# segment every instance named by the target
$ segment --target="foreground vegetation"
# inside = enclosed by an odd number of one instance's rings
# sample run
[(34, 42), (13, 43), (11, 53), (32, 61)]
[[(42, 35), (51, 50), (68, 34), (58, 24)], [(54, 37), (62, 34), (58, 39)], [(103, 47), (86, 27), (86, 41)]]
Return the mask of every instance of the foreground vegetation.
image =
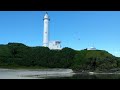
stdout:
[(40, 46), (34, 47), (30, 47), (25, 45), (21, 43), (9, 43), (6, 45), (0, 45), (0, 67), (11, 68), (17, 68), (21, 67), (26, 68), (70, 68), (76, 71), (90, 70), (91, 71), (103, 71), (112, 69), (116, 68), (120, 68), (120, 58), (114, 56), (106, 51), (102, 50), (81, 50), (79, 51), (66, 47), (61, 50), (50, 50), (49, 48), (45, 47), (38, 47)]

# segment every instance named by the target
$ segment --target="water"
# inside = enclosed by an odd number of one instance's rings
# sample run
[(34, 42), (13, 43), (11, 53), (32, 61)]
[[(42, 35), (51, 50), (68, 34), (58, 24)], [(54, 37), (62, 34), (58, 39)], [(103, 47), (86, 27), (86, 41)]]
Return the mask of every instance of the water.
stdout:
[[(72, 77), (59, 77), (59, 79), (116, 79), (120, 79), (120, 73), (115, 73), (117, 74), (113, 73), (107, 73), (95, 74), (81, 73), (76, 73), (78, 74), (73, 74)], [(58, 79), (58, 78), (53, 77), (55, 78), (52, 79)]]
[(30, 70), (24, 69), (18, 69), (20, 70), (14, 69), (0, 69), (0, 79), (120, 79), (120, 75), (118, 72), (117, 74), (111, 73), (94, 74), (92, 73), (93, 74), (85, 73), (72, 73), (74, 72), (70, 69), (28, 69)]

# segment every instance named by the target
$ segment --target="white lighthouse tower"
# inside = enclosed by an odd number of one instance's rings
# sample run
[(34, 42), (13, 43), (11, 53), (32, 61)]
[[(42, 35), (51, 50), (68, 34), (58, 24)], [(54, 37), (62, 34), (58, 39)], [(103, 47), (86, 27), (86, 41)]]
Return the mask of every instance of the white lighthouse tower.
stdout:
[(48, 33), (49, 29), (49, 23), (50, 19), (47, 12), (46, 11), (43, 21), (44, 19), (44, 25), (43, 38), (43, 46), (45, 47), (49, 47), (47, 48), (54, 50), (52, 49), (57, 50), (61, 50), (62, 49), (61, 46), (61, 41), (55, 40), (57, 41), (49, 41), (49, 31)]
[(49, 26), (49, 22), (50, 20), (48, 16), (48, 13), (46, 11), (43, 21), (44, 19), (44, 26), (43, 39), (43, 45), (44, 47), (48, 47), (49, 45), (49, 32), (48, 34)]

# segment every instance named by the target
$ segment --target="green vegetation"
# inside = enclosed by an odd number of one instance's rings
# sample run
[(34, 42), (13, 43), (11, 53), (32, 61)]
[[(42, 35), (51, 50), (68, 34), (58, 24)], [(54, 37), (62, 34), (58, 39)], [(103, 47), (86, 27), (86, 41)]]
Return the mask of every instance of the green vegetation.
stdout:
[(76, 71), (80, 71), (87, 70), (94, 71), (94, 70), (98, 71), (109, 70), (115, 68), (119, 68), (120, 66), (120, 58), (114, 56), (106, 51), (102, 50), (82, 50), (80, 51), (74, 50), (70, 48), (66, 47), (61, 50), (50, 50), (49, 48), (45, 47), (39, 47), (41, 46), (34, 47), (30, 47), (25, 45), (21, 43), (9, 43), (6, 45), (0, 45), (0, 67), (11, 68), (20, 68), (18, 67), (25, 68), (70, 68)]
[(100, 71), (107, 71), (114, 68), (119, 68), (120, 66), (120, 58), (114, 56), (106, 51), (102, 50), (80, 50), (82, 51), (78, 51), (75, 56), (74, 62), (73, 69), (78, 70), (88, 70), (95, 71), (93, 70)]

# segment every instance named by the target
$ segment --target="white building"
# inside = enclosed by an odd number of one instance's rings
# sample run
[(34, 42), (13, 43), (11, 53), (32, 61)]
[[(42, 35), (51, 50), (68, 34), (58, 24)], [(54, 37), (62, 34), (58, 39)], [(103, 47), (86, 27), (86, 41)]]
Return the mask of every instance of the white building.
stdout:
[(56, 49), (61, 50), (61, 42), (59, 41), (50, 41), (49, 44), (49, 48), (52, 49)]
[(98, 50), (94, 47), (89, 47), (91, 48), (87, 48), (87, 50)]

